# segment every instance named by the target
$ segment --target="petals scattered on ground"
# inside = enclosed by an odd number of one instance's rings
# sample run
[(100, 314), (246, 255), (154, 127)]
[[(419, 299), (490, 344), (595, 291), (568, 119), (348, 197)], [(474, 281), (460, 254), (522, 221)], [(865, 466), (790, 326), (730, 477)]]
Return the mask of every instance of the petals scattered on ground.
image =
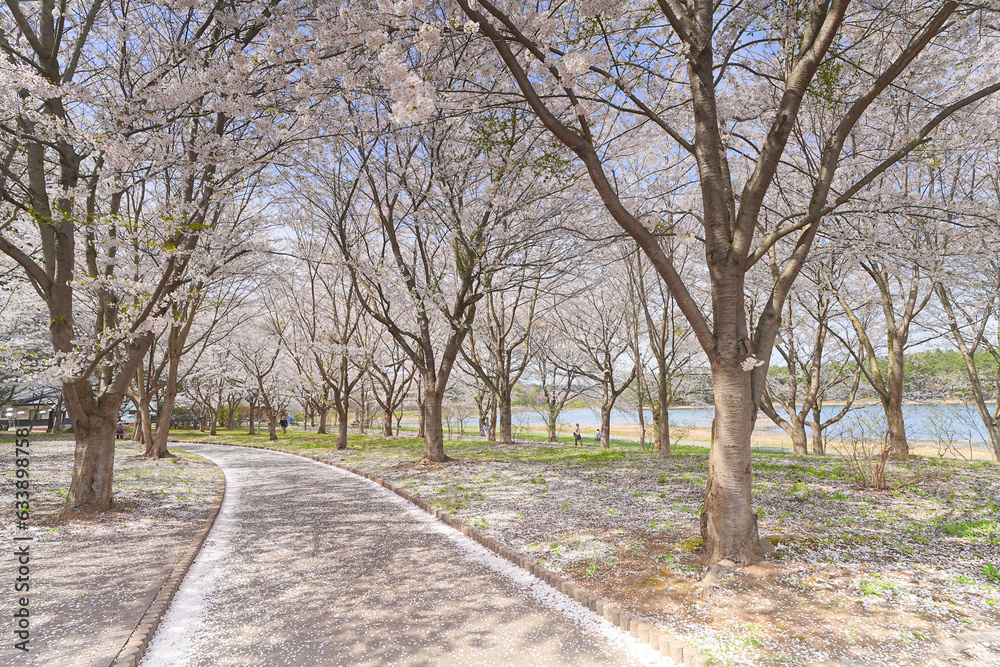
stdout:
[[(140, 450), (127, 441), (117, 445), (114, 492), (115, 509), (108, 513), (69, 519), (60, 518), (72, 472), (74, 443), (70, 440), (46, 440), (36, 435), (31, 440), (30, 476), (33, 511), (31, 515), (30, 651), (26, 654), (14, 649), (10, 640), (0, 646), (0, 664), (72, 667), (111, 663), (196, 533), (202, 526), (221, 491), (222, 478), (214, 465), (195, 456), (156, 461), (139, 458)], [(4, 438), (2, 449), (3, 484), (0, 493), (6, 507), (12, 507), (14, 487), (12, 438)], [(15, 528), (12, 509), (3, 518), (3, 538), (5, 545), (14, 545)], [(9, 584), (4, 586), (3, 603), (5, 614), (13, 609), (17, 594)], [(0, 569), (11, 580), (17, 568), (9, 548)]]
[(287, 439), (278, 446), (302, 450), (384, 477), (575, 580), (633, 613), (652, 619), (729, 665), (779, 665), (846, 660), (891, 667), (955, 664), (1000, 665), (1000, 582), (988, 576), (990, 565), (1000, 568), (1000, 467), (992, 463), (921, 459), (890, 466), (890, 482), (903, 487), (882, 493), (857, 489), (843, 459), (760, 453), (755, 455), (755, 499), (761, 535), (771, 537), (778, 547), (769, 564), (723, 575), (721, 591), (707, 603), (693, 594), (705, 571), (699, 559), (699, 511), (705, 488), (707, 453), (691, 447), (669, 460), (648, 453), (525, 444), (508, 447), (477, 442), (447, 443), (447, 452), (458, 460), (441, 464), (418, 464), (422, 444), (414, 439), (356, 439), (349, 450), (340, 453), (315, 440)]

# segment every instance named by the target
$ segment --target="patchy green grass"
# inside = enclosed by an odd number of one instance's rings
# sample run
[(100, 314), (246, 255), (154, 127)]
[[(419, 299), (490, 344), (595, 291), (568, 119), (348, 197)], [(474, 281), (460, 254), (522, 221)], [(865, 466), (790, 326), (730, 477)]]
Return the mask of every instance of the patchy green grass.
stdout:
[(896, 590), (896, 585), (892, 582), (885, 579), (880, 574), (872, 574), (869, 578), (863, 579), (859, 584), (859, 592), (863, 595), (879, 595), (886, 592)]
[(1000, 522), (995, 520), (982, 519), (966, 521), (957, 523), (945, 523), (940, 526), (940, 530), (944, 533), (951, 536), (963, 538), (982, 538), (991, 543), (995, 543), (1000, 544)]
[[(477, 440), (461, 440), (447, 441), (446, 453), (456, 459), (481, 461), (502, 460), (548, 463), (598, 463), (612, 461), (626, 461), (633, 457), (648, 458), (657, 454), (639, 450), (636, 442), (612, 440), (612, 447), (603, 448), (595, 443), (576, 448), (572, 443), (547, 443), (541, 438), (536, 442), (512, 445), (504, 445)], [(311, 432), (289, 431), (284, 435), (279, 434), (277, 441), (268, 441), (267, 434), (250, 436), (244, 431), (221, 431), (215, 436), (191, 430), (171, 430), (171, 437), (185, 441), (227, 443), (260, 446), (297, 451), (313, 449), (335, 450), (336, 434), (321, 435)], [(387, 438), (376, 434), (348, 434), (348, 450), (382, 451), (400, 453), (405, 452), (414, 459), (423, 456), (424, 440), (413, 437), (403, 436)], [(704, 447), (676, 446), (671, 449), (676, 454), (695, 453), (706, 454)]]

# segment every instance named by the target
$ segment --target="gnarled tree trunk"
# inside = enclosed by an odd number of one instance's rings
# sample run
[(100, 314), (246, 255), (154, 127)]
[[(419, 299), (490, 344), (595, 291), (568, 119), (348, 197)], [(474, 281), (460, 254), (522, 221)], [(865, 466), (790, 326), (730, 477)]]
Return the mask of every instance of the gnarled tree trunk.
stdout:
[(112, 410), (106, 408), (101, 410), (90, 412), (87, 426), (83, 426), (74, 416), (74, 432), (76, 441), (74, 457), (74, 469), (67, 502), (67, 509), (82, 511), (107, 511), (113, 507), (112, 491), (112, 480), (116, 440), (115, 432), (118, 415), (117, 407)]
[(393, 413), (391, 409), (383, 410), (382, 436), (389, 437), (393, 436)]

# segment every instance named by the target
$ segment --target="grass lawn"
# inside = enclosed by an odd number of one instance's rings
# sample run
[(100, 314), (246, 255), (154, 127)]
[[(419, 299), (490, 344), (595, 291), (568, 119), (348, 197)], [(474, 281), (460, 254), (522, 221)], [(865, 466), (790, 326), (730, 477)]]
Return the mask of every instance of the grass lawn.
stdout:
[(184, 431), (173, 434), (179, 439), (262, 445), (309, 453), (379, 475), (454, 514), (628, 610), (658, 623), (728, 665), (790, 665), (847, 659), (869, 665), (1000, 664), (1000, 465), (916, 457), (888, 468), (891, 490), (876, 492), (859, 488), (844, 458), (755, 452), (754, 491), (761, 535), (769, 538), (778, 548), (763, 565), (723, 573), (720, 590), (706, 602), (694, 594), (705, 572), (700, 561), (699, 515), (706, 482), (707, 449), (679, 446), (670, 459), (639, 450), (634, 442), (603, 450), (591, 441), (581, 448), (567, 443), (522, 443), (511, 447), (471, 440), (446, 442), (446, 452), (457, 460), (442, 464), (420, 464), (424, 443), (416, 438), (350, 435), (347, 451), (335, 451), (335, 437), (291, 431), (274, 443), (241, 431), (222, 432), (216, 437)]

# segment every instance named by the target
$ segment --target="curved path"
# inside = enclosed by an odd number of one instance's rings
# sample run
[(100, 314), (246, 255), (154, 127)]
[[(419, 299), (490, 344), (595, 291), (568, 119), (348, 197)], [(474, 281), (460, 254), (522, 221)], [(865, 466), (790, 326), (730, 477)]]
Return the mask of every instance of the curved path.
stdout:
[(530, 575), (392, 493), (362, 477), (300, 457), (256, 449), (185, 443), (182, 448), (209, 458), (222, 468), (227, 478), (226, 497), (216, 524), (184, 581), (141, 663), (142, 667), (181, 666), (445, 665), (673, 665), (669, 660)]

